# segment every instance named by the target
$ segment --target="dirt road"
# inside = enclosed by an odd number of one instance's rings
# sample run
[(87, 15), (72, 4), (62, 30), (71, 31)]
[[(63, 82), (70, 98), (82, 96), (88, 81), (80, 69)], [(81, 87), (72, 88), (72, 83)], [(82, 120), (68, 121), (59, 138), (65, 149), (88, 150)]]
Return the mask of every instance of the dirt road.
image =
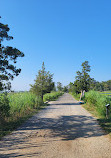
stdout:
[(42, 158), (111, 158), (111, 141), (108, 136), (104, 134), (104, 133), (99, 126), (94, 118), (83, 108), (79, 105), (77, 101), (73, 99), (71, 95), (65, 94), (56, 101), (50, 102), (50, 106), (47, 107), (39, 113), (30, 119), (24, 124), (10, 135), (6, 136), (0, 143), (0, 158), (9, 158), (16, 157), (25, 158), (29, 157)]

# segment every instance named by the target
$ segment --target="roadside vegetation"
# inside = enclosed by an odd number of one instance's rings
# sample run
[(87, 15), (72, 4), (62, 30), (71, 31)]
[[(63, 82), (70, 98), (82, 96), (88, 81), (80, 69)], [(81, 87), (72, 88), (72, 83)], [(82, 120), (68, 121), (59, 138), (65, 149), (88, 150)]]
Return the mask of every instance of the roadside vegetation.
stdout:
[[(105, 105), (110, 104), (111, 104), (111, 97), (107, 96), (104, 95), (104, 96), (98, 92), (96, 91), (90, 91), (84, 94), (86, 95), (82, 98), (86, 104), (84, 107), (89, 107), (90, 110), (90, 106), (92, 110), (95, 111), (96, 111), (96, 115), (99, 117), (105, 118), (106, 116), (106, 109)], [(110, 118), (111, 111), (109, 108), (109, 116)]]
[(43, 97), (44, 102), (43, 102), (41, 97), (39, 96), (37, 96), (31, 92), (19, 92), (21, 93), (16, 93), (0, 94), (0, 138), (5, 135), (9, 133), (15, 129), (20, 126), (21, 122), (22, 123), (30, 117), (36, 113), (41, 109), (42, 109), (49, 104), (43, 103), (46, 101), (55, 100), (64, 93), (60, 92), (54, 92), (46, 94)]
[[(81, 100), (80, 103), (82, 103), (81, 101), (84, 101), (84, 104), (82, 106), (87, 110), (94, 116), (97, 118), (98, 122), (101, 126), (107, 133), (111, 135), (111, 96), (104, 94), (100, 94), (103, 92), (99, 93), (101, 92), (91, 90), (91, 91), (85, 93), (84, 98), (83, 96)], [(81, 93), (78, 94), (74, 93), (70, 93), (76, 100), (80, 100), (80, 97)], [(106, 106), (104, 106), (108, 104), (110, 104), (109, 108), (108, 109), (108, 119), (106, 116)]]
[(59, 91), (58, 92), (54, 92), (45, 94), (43, 98), (44, 102), (48, 101), (52, 101), (57, 99), (59, 96), (63, 95), (63, 92)]
[[(13, 50), (13, 48), (8, 49), (8, 47), (7, 46), (8, 51), (8, 54), (4, 55), (0, 63), (1, 63), (0, 76), (0, 124), (0, 138), (16, 128), (27, 119), (36, 113), (41, 109), (45, 107), (48, 104), (44, 103), (44, 102), (57, 99), (57, 98), (64, 93), (60, 92), (51, 92), (54, 90), (56, 91), (55, 88), (55, 84), (53, 81), (53, 76), (50, 72), (45, 70), (45, 66), (43, 61), (42, 70), (39, 70), (33, 85), (30, 85), (31, 87), (29, 92), (25, 92), (15, 93), (10, 92), (11, 86), (9, 80), (14, 78), (14, 75), (18, 76), (21, 70), (22, 69), (15, 69), (17, 68), (13, 66), (15, 65), (7, 65), (9, 64), (8, 59), (14, 61), (15, 64), (16, 62), (16, 58), (19, 57), (23, 57), (24, 55), (23, 53), (16, 49)], [(2, 31), (2, 27), (3, 28), (5, 32), (4, 36), (7, 35), (7, 38), (11, 39), (13, 37), (9, 36), (8, 36), (7, 32), (9, 31), (8, 25), (4, 25), (0, 23), (0, 27)], [(12, 74), (8, 74), (7, 69), (8, 67), (10, 71), (11, 70), (12, 70)], [(5, 52), (1, 49), (2, 53), (7, 53), (7, 51)], [(1, 47), (1, 43), (0, 42), (0, 47)], [(3, 81), (6, 80), (5, 82)]]
[(86, 95), (83, 98), (83, 99), (85, 103), (85, 104), (82, 106), (86, 109), (96, 117), (99, 123), (104, 130), (111, 135), (111, 108), (110, 106), (108, 109), (108, 118), (106, 118), (106, 109), (105, 105), (110, 104), (111, 107), (111, 104), (111, 97), (107, 96), (108, 95), (103, 95), (100, 93), (96, 91), (90, 91), (84, 94)]
[[(99, 116), (102, 120), (103, 123), (105, 119), (105, 104), (107, 103), (111, 103), (111, 100), (109, 96), (111, 91), (111, 80), (100, 82), (96, 81), (93, 77), (92, 79), (89, 74), (91, 70), (90, 66), (88, 61), (83, 62), (81, 66), (82, 66), (82, 70), (77, 72), (74, 83), (71, 83), (67, 86), (62, 87), (62, 83), (58, 82), (57, 83), (57, 91), (55, 85), (53, 81), (53, 74), (52, 74), (48, 71), (46, 71), (45, 67), (44, 62), (43, 62), (41, 70), (39, 70), (34, 81), (34, 84), (30, 85), (31, 87), (29, 92), (17, 93), (9, 93), (11, 88), (11, 85), (10, 80), (13, 80), (15, 76), (19, 75), (21, 71), (21, 69), (16, 67), (16, 64), (19, 57), (24, 57), (24, 53), (17, 49), (9, 46), (3, 46), (2, 42), (5, 40), (9, 40), (13, 39), (13, 37), (8, 35), (8, 33), (10, 29), (7, 25), (0, 23), (0, 93), (0, 138), (16, 128), (25, 120), (31, 116), (46, 105), (46, 104), (43, 103), (47, 101), (55, 100), (65, 92), (69, 92), (77, 99), (83, 99), (86, 104), (87, 109), (93, 109), (90, 111), (96, 111), (98, 118)], [(107, 121), (111, 119), (111, 115), (109, 115), (109, 119), (107, 119)], [(89, 91), (91, 90), (99, 91), (100, 92)], [(85, 91), (85, 95), (84, 97), (84, 93)], [(105, 93), (102, 92), (105, 91)], [(54, 91), (56, 92), (51, 92)], [(106, 123), (105, 126), (106, 128)], [(108, 125), (110, 128), (109, 124)]]
[(76, 100), (80, 100), (80, 97), (81, 93), (76, 94), (75, 92), (69, 92)]
[[(111, 80), (106, 81), (102, 82), (99, 82), (95, 80), (96, 79), (90, 77), (89, 72), (91, 71), (90, 66), (88, 62), (89, 61), (84, 61), (86, 62), (83, 62), (81, 66), (82, 66), (82, 70), (81, 71), (77, 71), (77, 75), (76, 75), (74, 83), (70, 82), (69, 87), (69, 92), (75, 99), (80, 101), (80, 103), (83, 103), (84, 101), (83, 107), (88, 110), (91, 114), (96, 117), (99, 123), (105, 130), (107, 132), (111, 134)], [(108, 111), (108, 116), (106, 119), (106, 109), (105, 105), (108, 104), (110, 104)]]

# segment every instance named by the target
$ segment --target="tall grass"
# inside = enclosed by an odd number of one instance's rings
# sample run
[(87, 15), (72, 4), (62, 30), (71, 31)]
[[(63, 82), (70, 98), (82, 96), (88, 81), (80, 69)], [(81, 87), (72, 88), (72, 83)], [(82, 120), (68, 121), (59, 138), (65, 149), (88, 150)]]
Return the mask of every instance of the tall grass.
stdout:
[(0, 138), (16, 128), (24, 121), (38, 111), (39, 107), (43, 104), (40, 97), (35, 97), (37, 96), (29, 92), (24, 92), (22, 93), (10, 93), (6, 95), (7, 94), (0, 94)]
[[(45, 106), (47, 104), (44, 104), (40, 96), (37, 96), (30, 92), (24, 92), (20, 93), (10, 93), (6, 95), (4, 94), (0, 94), (0, 138), (5, 135), (11, 131), (12, 131), (19, 126), (20, 126), (20, 124), (31, 116), (35, 113), (37, 113), (37, 111)], [(48, 101), (57, 99), (59, 96), (63, 94), (64, 93), (58, 92), (52, 92), (54, 93), (49, 93), (44, 95), (44, 101)]]
[(106, 112), (106, 108), (105, 105), (107, 104), (111, 104), (111, 98), (107, 96), (104, 95), (104, 96), (98, 92), (94, 91), (90, 91), (86, 93), (85, 92), (85, 97), (83, 99), (87, 105), (88, 104), (91, 108), (92, 106), (97, 112), (99, 116), (104, 117), (105, 117)]
[(42, 98), (38, 97), (32, 93), (30, 92), (24, 92), (22, 93), (11, 93), (8, 95), (10, 108), (10, 115), (14, 116), (16, 113), (16, 117), (18, 114), (18, 116), (22, 116), (27, 114), (34, 109), (38, 108), (42, 103), (42, 101), (40, 99)]
[(82, 99), (84, 100), (86, 104), (83, 105), (83, 107), (87, 109), (89, 111), (95, 116), (96, 116), (99, 123), (104, 130), (111, 135), (111, 107), (109, 109), (109, 114), (107, 119), (106, 116), (106, 109), (105, 105), (108, 104), (110, 104), (110, 107), (111, 105), (111, 97), (104, 95), (103, 95), (99, 92), (94, 91), (90, 91), (86, 93), (85, 92), (85, 97)]

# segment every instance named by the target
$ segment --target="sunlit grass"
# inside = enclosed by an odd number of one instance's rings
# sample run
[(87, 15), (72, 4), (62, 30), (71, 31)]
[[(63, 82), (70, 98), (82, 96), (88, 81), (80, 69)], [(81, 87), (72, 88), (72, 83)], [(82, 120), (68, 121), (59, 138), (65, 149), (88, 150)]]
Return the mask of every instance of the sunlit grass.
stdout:
[[(0, 122), (0, 138), (1, 138), (5, 135), (9, 133), (21, 125), (21, 123), (22, 123), (30, 117), (37, 113), (39, 110), (44, 108), (48, 104), (42, 102), (42, 100), (40, 96), (36, 96), (36, 95), (30, 92), (22, 92), (18, 93), (9, 93), (7, 96), (9, 100), (9, 107), (10, 105), (9, 116), (7, 117), (5, 116), (3, 120), (3, 121)], [(44, 95), (44, 101), (56, 100), (59, 96), (63, 94), (62, 92), (53, 92)]]
[(109, 109), (109, 114), (107, 119), (106, 116), (106, 109), (105, 105), (108, 104), (110, 104), (110, 107), (111, 105), (111, 97), (104, 95), (100, 94), (99, 92), (91, 91), (86, 93), (85, 92), (85, 97), (83, 98), (85, 102), (86, 103), (82, 106), (86, 109), (94, 116), (96, 117), (99, 123), (104, 130), (111, 135), (111, 107)]
[(44, 102), (46, 101), (50, 101), (55, 100), (64, 93), (62, 92), (51, 92), (53, 93), (49, 93), (45, 94), (43, 98)]

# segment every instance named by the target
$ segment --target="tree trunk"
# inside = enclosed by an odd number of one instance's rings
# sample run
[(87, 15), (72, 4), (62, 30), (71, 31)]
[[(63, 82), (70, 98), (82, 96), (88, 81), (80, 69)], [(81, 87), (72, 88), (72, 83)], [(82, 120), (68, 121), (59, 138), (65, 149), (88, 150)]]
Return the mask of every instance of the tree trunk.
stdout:
[(43, 102), (43, 93), (41, 96)]

